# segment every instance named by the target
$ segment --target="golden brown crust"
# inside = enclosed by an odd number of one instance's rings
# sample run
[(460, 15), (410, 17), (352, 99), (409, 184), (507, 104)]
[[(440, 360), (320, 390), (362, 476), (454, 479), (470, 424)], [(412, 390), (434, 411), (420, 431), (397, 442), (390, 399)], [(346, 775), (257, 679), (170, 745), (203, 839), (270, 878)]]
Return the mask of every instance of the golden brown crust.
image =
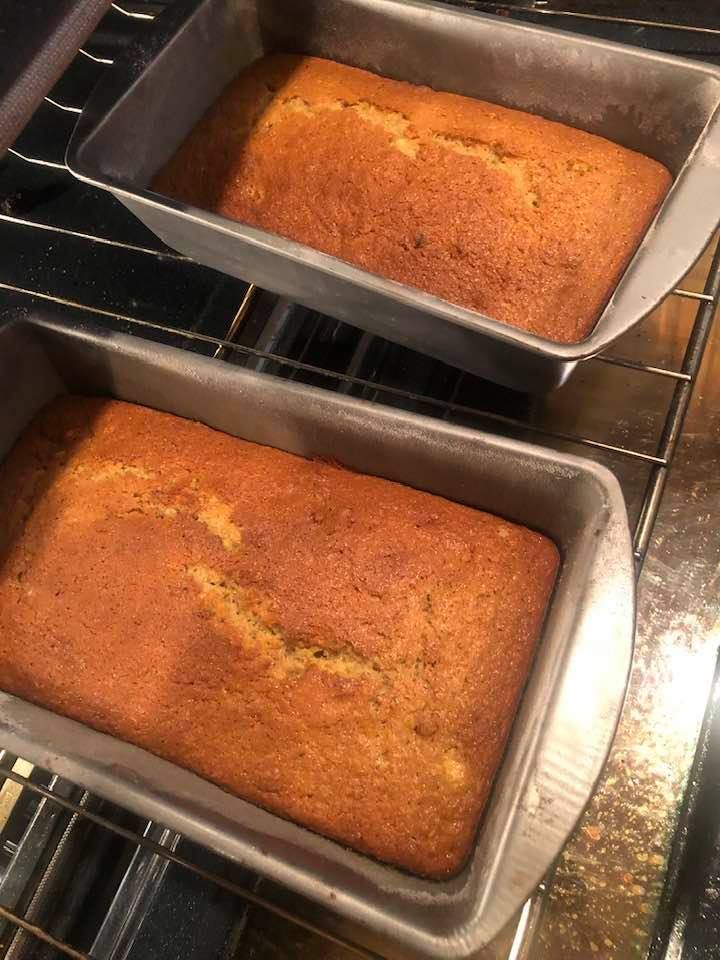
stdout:
[(515, 110), (386, 78), (318, 58), (274, 54), (254, 63), (229, 86), (152, 183), (159, 192), (301, 242), (366, 269), (558, 342), (579, 342), (590, 331), (672, 181), (662, 164), (597, 136)]
[(548, 539), (523, 527), (413, 489), (231, 438), (199, 424), (122, 402), (74, 397), (58, 400), (39, 415), (0, 468), (0, 688), (146, 748), (260, 805), (393, 864), (437, 878), (457, 870), (469, 851), (526, 675), (558, 565), (558, 551)]

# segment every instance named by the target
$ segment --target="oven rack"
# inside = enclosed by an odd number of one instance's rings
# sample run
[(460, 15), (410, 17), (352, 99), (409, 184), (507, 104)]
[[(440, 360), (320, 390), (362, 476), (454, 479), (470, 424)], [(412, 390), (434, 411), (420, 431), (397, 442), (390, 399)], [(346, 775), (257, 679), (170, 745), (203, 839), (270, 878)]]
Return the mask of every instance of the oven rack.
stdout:
[[(274, 375), (307, 380), (323, 387), (360, 396), (371, 402), (390, 403), (477, 428), (520, 435), (547, 445), (573, 449), (612, 465), (627, 463), (646, 472), (641, 494), (631, 509), (634, 521), (634, 552), (640, 576), (698, 375), (720, 297), (720, 246), (713, 256), (703, 281), (676, 289), (669, 297), (689, 303), (695, 311), (681, 351), (671, 363), (624, 354), (599, 356), (585, 364), (615, 367), (633, 378), (651, 378), (662, 385), (663, 411), (656, 416), (653, 444), (602, 439), (583, 429), (560, 429), (535, 417), (533, 405), (510, 391), (479, 385), (480, 403), (466, 399), (470, 376), (430, 361), (437, 376), (424, 378), (434, 388), (425, 390), (407, 384), (407, 377), (385, 376), (387, 355), (402, 356), (403, 362), (429, 363), (342, 324), (313, 314), (248, 285), (232, 281), (219, 299), (224, 310), (201, 328), (193, 323), (178, 325), (129, 306), (122, 309), (83, 296), (76, 299), (31, 276), (0, 279), (0, 296), (8, 296), (13, 307), (49, 303), (72, 321), (90, 317), (118, 329), (212, 355), (217, 361), (247, 365)], [(15, 769), (16, 759), (0, 752), (0, 783), (8, 781), (78, 818), (85, 819), (245, 900), (269, 910), (364, 956), (376, 956), (308, 918), (304, 903), (299, 910), (282, 908), (262, 894), (262, 886), (243, 885), (202, 867), (170, 846), (95, 812), (86, 792), (73, 799), (64, 783), (52, 777), (39, 783)], [(187, 259), (168, 250), (148, 235), (136, 240), (68, 225), (61, 220), (24, 215), (0, 206), (0, 235), (11, 243), (15, 232), (95, 250), (101, 248), (118, 258), (127, 257), (152, 264), (173, 263), (189, 271), (199, 269)], [(720, 29), (544, 8), (525, 4), (521, 11), (506, 3), (505, 11), (582, 19), (585, 23), (615, 23), (657, 31), (682, 31), (707, 38), (720, 37)], [(550, 879), (525, 906), (501, 956), (514, 960), (527, 957)], [(91, 955), (59, 939), (24, 916), (0, 905), (0, 918), (66, 956), (90, 960)], [(10, 151), (16, 164), (48, 169), (53, 177), (70, 178), (56, 143), (46, 154), (26, 148), (23, 137)], [(137, 30), (153, 19), (163, 3), (112, 3), (113, 30), (122, 35), (124, 21)], [(114, 62), (103, 36), (95, 35), (77, 55), (99, 72)], [(53, 91), (46, 99), (47, 108), (71, 119), (82, 111), (82, 101), (70, 102)], [(352, 341), (341, 366), (321, 363), (328, 344), (344, 339)], [(499, 5), (473, 0), (466, 5), (497, 11)], [(293, 337), (288, 331), (299, 324), (301, 332)], [(443, 388), (434, 389), (438, 376)]]

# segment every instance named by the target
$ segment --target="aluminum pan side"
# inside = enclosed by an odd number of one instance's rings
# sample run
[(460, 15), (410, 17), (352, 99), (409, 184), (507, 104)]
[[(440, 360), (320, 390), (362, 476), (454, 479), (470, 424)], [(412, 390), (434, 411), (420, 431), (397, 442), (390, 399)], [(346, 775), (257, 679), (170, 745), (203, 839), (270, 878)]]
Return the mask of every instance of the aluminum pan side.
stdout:
[(446, 882), (433, 882), (405, 875), (232, 796), (192, 774), (142, 751), (5, 694), (0, 695), (0, 739), (5, 747), (224, 854), (299, 893), (327, 905), (387, 944), (389, 956), (467, 957), (491, 939), (518, 909), (555, 859), (591, 795), (610, 745), (624, 696), (632, 650), (634, 614), (634, 581), (631, 545), (622, 496), (613, 475), (593, 462), (249, 372), (182, 351), (88, 326), (68, 329), (45, 313), (0, 325), (0, 377), (7, 399), (0, 411), (0, 456), (4, 454), (36, 410), (63, 390), (107, 394), (193, 418), (232, 434), (308, 456), (332, 456), (352, 468), (383, 476), (491, 511), (542, 530), (555, 540), (563, 555), (562, 569), (533, 669), (472, 858), (462, 873)]

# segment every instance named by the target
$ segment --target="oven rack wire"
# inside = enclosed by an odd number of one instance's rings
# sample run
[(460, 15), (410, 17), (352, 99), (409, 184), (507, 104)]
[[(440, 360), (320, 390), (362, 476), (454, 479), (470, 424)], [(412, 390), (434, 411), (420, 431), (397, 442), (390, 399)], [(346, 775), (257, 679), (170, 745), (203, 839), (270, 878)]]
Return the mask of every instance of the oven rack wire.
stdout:
[[(162, 321), (57, 295), (38, 286), (0, 281), (0, 290), (29, 305), (46, 302), (67, 313), (70, 320), (84, 316), (115, 323), (142, 337), (160, 337), (185, 348), (199, 345), (219, 362), (253, 363), (258, 369), (266, 365), (288, 377), (307, 375), (321, 378), (331, 390), (353, 391), (372, 402), (392, 402), (439, 417), (498, 432), (520, 430), (538, 442), (570, 444), (586, 455), (605, 453), (647, 466), (647, 477), (634, 528), (634, 548), (638, 577), (649, 547), (661, 503), (720, 298), (720, 248), (718, 244), (701, 290), (678, 288), (670, 295), (695, 304), (695, 315), (687, 337), (681, 362), (672, 367), (607, 353), (587, 362), (623, 367), (633, 375), (672, 382), (672, 391), (652, 453), (638, 445), (608, 443), (579, 432), (560, 430), (528, 422), (520, 417), (456, 401), (465, 374), (456, 371), (456, 385), (447, 399), (383, 382), (380, 378), (359, 375), (360, 362), (372, 338), (361, 335), (352, 358), (343, 371), (331, 370), (305, 360), (307, 349), (294, 358), (257, 345), (238, 342), (238, 337), (263, 293), (250, 283), (229, 315), (222, 335), (171, 325)], [(55, 778), (46, 786), (15, 770), (15, 758), (0, 750), (0, 785), (8, 781), (79, 818), (90, 821), (242, 898), (289, 920), (364, 957), (379, 956), (262, 896), (261, 887), (246, 887), (202, 867), (176, 851), (91, 810), (85, 793), (75, 801), (59, 790)], [(166, 249), (131, 243), (112, 237), (2, 212), (0, 222), (15, 229), (49, 233), (61, 243), (68, 239), (111, 248), (119, 253), (189, 263), (187, 258)], [(555, 17), (601, 24), (612, 23), (663, 31), (679, 31), (708, 38), (720, 38), (720, 28), (547, 8), (544, 3), (520, 3), (520, 7), (551, 20)], [(521, 910), (506, 960), (519, 960), (530, 955), (532, 939), (551, 876)], [(56, 937), (21, 914), (0, 905), (0, 918), (56, 950), (60, 954), (80, 960), (96, 959)], [(135, 24), (152, 21), (163, 4), (125, 0), (111, 4), (113, 13)], [(21, 163), (56, 170), (60, 176), (71, 177), (64, 163), (50, 157), (33, 156), (13, 147), (9, 152)], [(78, 55), (103, 69), (113, 63), (113, 58), (93, 51), (93, 37)], [(513, 13), (515, 6), (479, 0), (457, 0), (472, 8)], [(61, 113), (80, 114), (83, 105), (46, 97), (47, 105)], [(317, 323), (309, 331), (308, 343), (317, 331)]]

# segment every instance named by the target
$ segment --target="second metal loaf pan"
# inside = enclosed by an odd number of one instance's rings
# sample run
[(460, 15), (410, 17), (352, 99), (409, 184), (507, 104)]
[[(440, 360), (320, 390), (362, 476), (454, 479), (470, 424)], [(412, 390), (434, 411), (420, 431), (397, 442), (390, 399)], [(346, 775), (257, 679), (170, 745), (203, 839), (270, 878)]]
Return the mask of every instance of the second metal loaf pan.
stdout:
[(92, 328), (68, 330), (54, 321), (35, 316), (0, 325), (0, 379), (8, 399), (0, 409), (0, 459), (40, 406), (64, 391), (111, 395), (197, 419), (225, 432), (307, 456), (336, 459), (355, 470), (372, 473), (500, 514), (548, 534), (562, 550), (562, 568), (525, 694), (471, 859), (459, 876), (438, 883), (403, 874), (228, 794), (196, 776), (147, 753), (0, 692), (0, 742), (7, 749), (243, 863), (263, 875), (341, 915), (365, 941), (386, 956), (470, 957), (508, 922), (557, 857), (591, 795), (609, 749), (625, 691), (632, 650), (634, 607), (632, 552), (623, 498), (613, 475), (592, 462), (275, 379), (173, 349)]
[[(720, 122), (720, 70), (712, 66), (434, 4), (398, 0), (180, 0), (149, 29), (139, 47), (113, 69), (85, 110), (68, 153), (68, 165), (78, 177), (111, 191), (170, 246), (205, 264), (259, 285), (380, 336), (427, 353), (459, 367), (522, 390), (542, 390), (561, 384), (579, 360), (596, 354), (633, 326), (672, 289), (702, 252), (720, 218)], [(232, 77), (262, 53), (280, 50), (320, 55), (390, 76), (519, 108), (599, 134), (658, 159), (676, 176), (674, 185), (591, 335), (579, 344), (557, 344), (367, 272), (302, 245), (152, 193), (147, 188), (153, 174), (167, 160)]]

